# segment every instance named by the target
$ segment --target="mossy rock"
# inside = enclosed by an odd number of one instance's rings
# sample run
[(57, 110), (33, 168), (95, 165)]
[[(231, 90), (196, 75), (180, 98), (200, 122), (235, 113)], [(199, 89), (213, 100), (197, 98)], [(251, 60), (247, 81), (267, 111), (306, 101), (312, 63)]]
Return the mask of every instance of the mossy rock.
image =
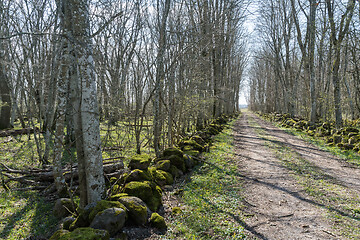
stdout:
[(348, 150), (352, 150), (354, 147), (354, 145), (352, 144), (347, 143), (343, 144), (343, 149)]
[[(161, 188), (154, 183), (152, 183), (148, 181), (140, 182), (135, 182), (135, 181), (129, 183), (125, 185), (124, 190), (124, 192), (132, 196), (138, 197), (146, 203), (150, 210), (155, 211), (156, 211), (161, 204)], [(159, 191), (160, 188), (160, 193)]]
[(342, 141), (344, 144), (348, 143), (349, 139), (349, 137), (347, 136), (343, 136), (342, 139)]
[(149, 170), (151, 176), (153, 181), (157, 184), (161, 186), (164, 186), (166, 183), (166, 178), (160, 171), (155, 168), (157, 167), (150, 167)]
[(71, 217), (66, 217), (66, 218), (62, 220), (62, 228), (65, 230), (69, 230), (71, 225), (76, 219), (76, 218), (69, 216)]
[(69, 232), (61, 236), (58, 240), (108, 240), (111, 238), (110, 237), (109, 233), (105, 230), (95, 229), (88, 227), (86, 228), (78, 228), (73, 231), (74, 232)]
[(118, 194), (110, 196), (110, 201), (118, 201), (121, 197), (125, 197), (130, 196), (126, 193), (118, 193)]
[(211, 126), (208, 126), (205, 130), (208, 134), (213, 135), (217, 135), (219, 132), (220, 131), (215, 128)]
[(119, 179), (115, 177), (111, 177), (109, 180), (109, 181), (111, 184), (115, 184), (118, 180)]
[(326, 143), (329, 144), (334, 142), (334, 140), (332, 136), (328, 137), (326, 137), (325, 140)]
[(172, 210), (172, 214), (177, 215), (181, 213), (182, 211), (180, 207), (173, 207)]
[(66, 234), (70, 232), (67, 230), (61, 229), (57, 231), (50, 237), (50, 239), (48, 240), (59, 240), (60, 238), (61, 237)]
[(105, 209), (114, 208), (120, 208), (126, 211), (126, 207), (124, 205), (117, 201), (114, 201), (100, 200), (92, 210), (89, 215), (89, 221), (91, 222), (98, 213), (104, 211)]
[(120, 208), (112, 207), (114, 208), (108, 208), (96, 214), (96, 215), (90, 225), (91, 228), (98, 229), (102, 229), (107, 231), (110, 235), (111, 236), (113, 236), (122, 229), (127, 219), (127, 210)]
[(180, 157), (176, 155), (171, 155), (173, 156), (168, 157), (168, 160), (170, 160), (172, 166), (173, 165), (175, 166), (183, 172), (185, 172), (186, 169), (185, 164), (183, 157)]
[(356, 144), (360, 142), (360, 135), (354, 135), (350, 137), (348, 141), (349, 144)]
[(138, 197), (144, 201), (147, 199), (153, 198), (152, 197), (152, 191), (151, 186), (149, 181), (137, 182), (139, 181), (134, 181), (126, 184), (123, 190), (126, 193), (131, 196), (135, 196)]
[(360, 143), (358, 143), (354, 146), (353, 150), (356, 152), (360, 151)]
[(147, 223), (147, 213), (148, 211), (147, 206), (144, 201), (143, 201), (139, 198), (131, 196), (127, 196), (129, 197), (123, 197), (119, 199), (119, 203), (120, 202), (128, 209), (129, 215), (129, 220), (133, 221), (135, 224), (139, 225), (143, 225)]
[(169, 171), (174, 178), (177, 178), (182, 176), (183, 174), (184, 173), (175, 166), (173, 165), (172, 164), (169, 170)]
[(169, 185), (173, 184), (174, 182), (173, 176), (168, 172), (162, 170), (158, 170), (165, 178), (166, 180), (166, 184)]
[(139, 154), (131, 157), (129, 164), (129, 168), (133, 170), (135, 169), (146, 170), (149, 166), (151, 162), (151, 158), (146, 154)]
[(152, 213), (150, 220), (150, 224), (151, 226), (160, 230), (165, 230), (167, 228), (164, 218), (157, 213)]
[(219, 132), (223, 130), (224, 127), (222, 127), (224, 126), (219, 124), (213, 123), (208, 125), (210, 126), (208, 127), (211, 127), (215, 129)]
[(333, 136), (333, 142), (336, 144), (340, 143), (342, 140), (342, 139), (341, 135), (336, 134), (334, 135)]
[(78, 208), (77, 211), (79, 212), (79, 216), (70, 224), (69, 230), (72, 231), (75, 229), (89, 226), (91, 221), (89, 220), (89, 216), (91, 212), (96, 205), (97, 204), (91, 204), (87, 206), (86, 205), (85, 209)]
[(183, 157), (183, 153), (180, 149), (176, 148), (168, 148), (164, 150), (162, 156), (164, 157), (168, 157), (174, 155), (176, 155), (180, 157)]
[[(194, 157), (188, 154), (185, 154), (184, 157), (183, 157), (186, 168), (187, 169), (189, 170), (193, 168), (195, 164), (195, 162), (193, 158)], [(195, 149), (194, 151), (196, 151)]]
[(74, 212), (76, 207), (77, 207), (72, 201), (71, 199), (67, 198), (61, 198), (56, 201), (53, 211), (54, 216), (61, 219), (62, 218), (70, 215)]
[(312, 130), (308, 130), (307, 133), (309, 136), (314, 136), (315, 134), (316, 133)]
[(331, 124), (328, 122), (324, 122), (322, 125), (323, 128), (329, 130), (331, 129)]
[(125, 183), (131, 182), (134, 181), (151, 181), (152, 177), (149, 172), (150, 171), (146, 170), (134, 169), (127, 175), (125, 179)]
[(149, 208), (150, 210), (154, 212), (158, 210), (158, 209), (162, 204), (162, 189), (158, 186), (154, 184), (152, 184), (152, 193), (153, 197), (145, 202)]
[(343, 149), (344, 148), (344, 144), (343, 143), (339, 143), (335, 145), (338, 146), (336, 147)]
[(195, 156), (195, 157), (200, 155), (200, 152), (196, 150), (190, 149), (188, 150), (184, 150), (184, 154), (187, 155), (191, 156)]
[(193, 150), (194, 149), (198, 151), (201, 152), (205, 151), (204, 150), (204, 147), (197, 143), (196, 141), (192, 140), (185, 140), (179, 143), (179, 145), (184, 150), (185, 150), (184, 146), (191, 146)]
[(157, 162), (155, 166), (158, 170), (168, 171), (170, 168), (171, 164), (170, 160), (161, 160)]
[(192, 136), (190, 140), (194, 141), (200, 145), (203, 146), (206, 144), (205, 140), (201, 137), (196, 135), (194, 136)]
[(111, 186), (111, 194), (114, 195), (119, 193), (121, 189), (121, 188), (118, 184), (114, 184), (116, 185)]
[(350, 133), (359, 133), (359, 130), (357, 128), (351, 127), (347, 127), (343, 129), (345, 133), (349, 134)]

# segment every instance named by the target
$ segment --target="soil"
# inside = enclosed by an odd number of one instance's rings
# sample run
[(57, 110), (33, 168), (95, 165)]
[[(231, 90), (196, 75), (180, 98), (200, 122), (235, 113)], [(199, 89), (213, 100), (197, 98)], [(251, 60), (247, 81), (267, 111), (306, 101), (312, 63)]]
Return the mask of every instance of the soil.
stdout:
[[(263, 131), (274, 140), (290, 148), (304, 159), (314, 165), (344, 188), (349, 190), (353, 194), (360, 196), (360, 170), (340, 159), (306, 142), (275, 127), (270, 123), (264, 121), (251, 112), (243, 112), (235, 128), (235, 134), (236, 153), (239, 163), (239, 170), (244, 177), (245, 212), (247, 217), (245, 227), (251, 236), (258, 239), (346, 239), (334, 228), (334, 224), (327, 216), (327, 207), (307, 194), (294, 177), (294, 173), (287, 169), (275, 155), (274, 151), (267, 147), (264, 139), (258, 136), (255, 125)], [(249, 125), (249, 119), (254, 123)]]

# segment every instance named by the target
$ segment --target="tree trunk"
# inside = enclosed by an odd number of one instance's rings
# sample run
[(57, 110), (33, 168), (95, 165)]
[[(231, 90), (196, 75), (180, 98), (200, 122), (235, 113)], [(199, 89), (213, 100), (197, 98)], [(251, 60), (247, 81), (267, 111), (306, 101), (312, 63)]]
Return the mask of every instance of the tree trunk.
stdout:
[(103, 173), (103, 167), (101, 150), (100, 127), (97, 100), (96, 81), (94, 71), (94, 64), (92, 54), (92, 42), (90, 37), (89, 4), (88, 0), (72, 0), (66, 1), (62, 0), (62, 6), (65, 12), (65, 33), (69, 34), (69, 37), (74, 58), (69, 62), (70, 72), (70, 81), (71, 101), (73, 105), (74, 127), (77, 139), (76, 144), (79, 170), (80, 192), (80, 206), (82, 207), (100, 200), (104, 197), (105, 191), (105, 181)]
[(315, 88), (316, 85), (314, 63), (315, 44), (315, 40), (316, 24), (315, 25), (316, 10), (317, 2), (314, 0), (310, 0), (310, 23), (309, 28), (310, 36), (309, 41), (310, 39), (309, 46), (309, 62), (310, 84), (310, 99), (311, 105), (310, 120), (312, 123), (316, 123), (317, 118), (316, 93)]
[(167, 18), (169, 13), (170, 5), (170, 0), (166, 0), (163, 12), (161, 19), (159, 31), (160, 31), (159, 40), (159, 44), (158, 48), (159, 48), (156, 61), (156, 73), (155, 88), (154, 111), (154, 145), (156, 156), (160, 156), (160, 144), (161, 124), (161, 116), (160, 101), (162, 89), (162, 83), (165, 77), (164, 70), (164, 56), (166, 44), (166, 32)]
[(11, 127), (10, 123), (11, 111), (11, 100), (10, 89), (7, 80), (7, 78), (3, 69), (3, 67), (1, 63), (2, 59), (0, 57), (0, 94), (1, 100), (0, 105), (1, 103), (0, 110), (0, 129), (4, 129), (9, 128)]

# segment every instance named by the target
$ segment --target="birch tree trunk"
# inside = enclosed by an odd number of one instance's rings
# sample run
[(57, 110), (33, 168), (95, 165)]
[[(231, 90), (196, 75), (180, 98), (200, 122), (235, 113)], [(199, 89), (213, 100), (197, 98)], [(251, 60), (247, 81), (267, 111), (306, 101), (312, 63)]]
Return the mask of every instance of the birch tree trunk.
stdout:
[(98, 112), (96, 82), (94, 70), (94, 62), (92, 54), (92, 42), (90, 37), (89, 4), (88, 0), (62, 0), (62, 6), (65, 12), (65, 27), (68, 32), (68, 39), (70, 39), (73, 58), (69, 63), (70, 71), (70, 91), (71, 101), (73, 105), (74, 127), (77, 139), (76, 140), (80, 187), (80, 206), (84, 207), (89, 204), (99, 201), (104, 197), (105, 189), (105, 180), (103, 174), (103, 169), (101, 149), (99, 113)]

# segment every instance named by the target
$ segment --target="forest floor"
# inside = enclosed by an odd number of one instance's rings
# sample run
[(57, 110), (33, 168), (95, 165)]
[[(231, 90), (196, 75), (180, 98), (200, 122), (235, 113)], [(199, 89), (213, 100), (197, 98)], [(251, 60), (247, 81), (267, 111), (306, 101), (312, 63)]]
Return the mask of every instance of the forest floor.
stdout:
[(234, 137), (235, 151), (239, 174), (242, 176), (243, 195), (245, 222), (245, 228), (252, 237), (258, 239), (360, 239), (360, 169), (353, 165), (303, 140), (276, 127), (272, 124), (263, 120), (250, 111), (243, 111), (242, 115), (234, 127)]

